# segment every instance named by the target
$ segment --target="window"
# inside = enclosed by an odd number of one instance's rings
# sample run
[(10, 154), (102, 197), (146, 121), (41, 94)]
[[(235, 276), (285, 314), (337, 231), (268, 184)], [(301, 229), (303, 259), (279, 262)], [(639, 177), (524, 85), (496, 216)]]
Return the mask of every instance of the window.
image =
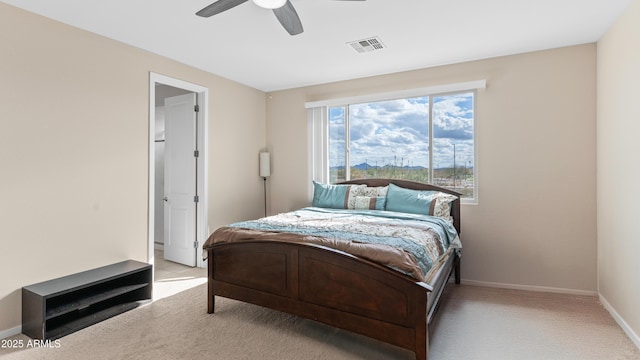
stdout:
[(476, 89), (485, 87), (485, 81), (471, 83), (454, 84), (455, 89), (424, 90), (427, 95), (420, 95), (420, 89), (408, 92), (328, 101), (308, 104), (309, 109), (311, 154), (310, 161), (310, 177), (315, 180), (332, 183), (359, 178), (390, 178), (426, 182), (461, 192), (463, 203), (475, 203), (477, 198), (476, 163), (474, 130)]

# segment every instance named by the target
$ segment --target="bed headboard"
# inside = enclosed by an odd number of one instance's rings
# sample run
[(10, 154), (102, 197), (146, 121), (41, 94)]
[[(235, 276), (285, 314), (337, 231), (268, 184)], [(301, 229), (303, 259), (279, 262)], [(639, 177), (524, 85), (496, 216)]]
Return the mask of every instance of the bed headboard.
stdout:
[(385, 179), (371, 178), (369, 179), (356, 179), (337, 183), (340, 184), (362, 184), (371, 187), (386, 186), (391, 183), (404, 188), (416, 190), (427, 190), (443, 192), (457, 196), (459, 198), (453, 201), (451, 209), (451, 215), (454, 220), (454, 226), (460, 235), (461, 230), (460, 227), (460, 198), (461, 194), (452, 190), (430, 184), (405, 180), (391, 179)]

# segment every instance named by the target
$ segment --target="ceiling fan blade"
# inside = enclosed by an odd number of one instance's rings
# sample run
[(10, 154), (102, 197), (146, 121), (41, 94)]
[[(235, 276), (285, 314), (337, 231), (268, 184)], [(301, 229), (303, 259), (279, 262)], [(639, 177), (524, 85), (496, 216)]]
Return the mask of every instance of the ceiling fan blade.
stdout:
[(274, 14), (282, 25), (287, 31), (291, 35), (295, 35), (299, 34), (303, 32), (303, 28), (299, 17), (295, 9), (289, 0), (287, 1), (284, 6), (273, 10)]
[(239, 5), (249, 0), (219, 0), (205, 7), (195, 14), (202, 17), (209, 17), (220, 13), (230, 9)]

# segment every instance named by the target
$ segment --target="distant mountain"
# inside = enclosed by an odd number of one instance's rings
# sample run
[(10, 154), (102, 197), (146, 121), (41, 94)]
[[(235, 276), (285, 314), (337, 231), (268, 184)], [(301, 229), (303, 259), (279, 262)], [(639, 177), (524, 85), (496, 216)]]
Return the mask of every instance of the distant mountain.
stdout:
[(373, 169), (377, 169), (378, 167), (370, 165), (365, 162), (366, 163), (362, 163), (351, 167), (353, 168), (361, 170)]
[[(388, 165), (381, 166), (383, 167), (371, 165), (365, 162), (363, 162), (363, 163), (355, 165), (351, 167), (360, 170), (380, 169), (384, 169), (399, 168), (398, 166)], [(409, 170), (417, 170), (426, 169), (425, 167), (421, 166), (403, 166), (402, 169)], [(332, 166), (331, 169), (341, 169), (344, 167), (342, 166)]]

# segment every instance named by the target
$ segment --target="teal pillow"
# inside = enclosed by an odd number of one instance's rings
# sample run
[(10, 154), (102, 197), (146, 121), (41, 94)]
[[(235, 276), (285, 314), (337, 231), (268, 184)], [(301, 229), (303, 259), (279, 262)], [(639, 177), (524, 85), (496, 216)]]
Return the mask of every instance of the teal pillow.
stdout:
[(356, 193), (356, 189), (364, 186), (360, 185), (338, 185), (324, 184), (313, 181), (314, 191), (312, 206), (317, 207), (343, 209), (349, 209), (348, 202), (354, 200)]
[(431, 203), (434, 198), (435, 191), (406, 189), (390, 183), (386, 198), (386, 210), (391, 211), (420, 214), (431, 215)]
[(386, 210), (391, 211), (430, 215), (453, 221), (453, 218), (450, 216), (452, 203), (459, 197), (443, 192), (424, 190), (413, 190), (400, 187), (390, 183), (386, 201)]

